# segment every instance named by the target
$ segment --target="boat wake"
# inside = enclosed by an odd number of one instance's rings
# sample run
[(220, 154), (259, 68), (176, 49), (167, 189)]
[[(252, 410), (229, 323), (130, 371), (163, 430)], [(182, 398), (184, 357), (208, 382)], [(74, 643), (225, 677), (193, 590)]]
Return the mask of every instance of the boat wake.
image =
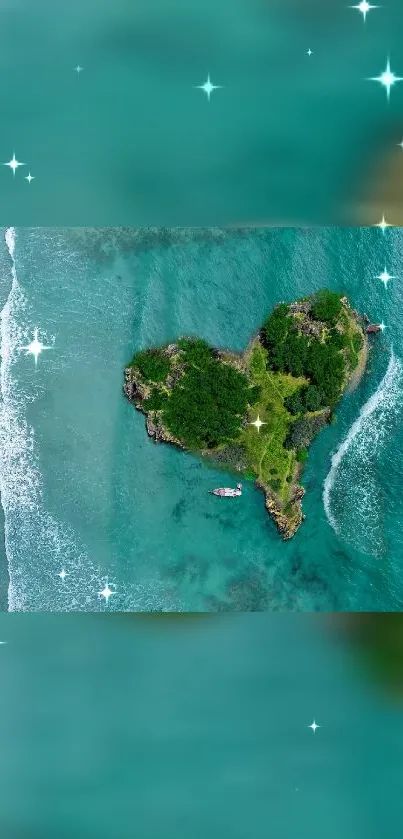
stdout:
[(352, 545), (362, 551), (375, 555), (382, 555), (386, 550), (383, 520), (383, 495), (377, 475), (377, 463), (382, 446), (388, 441), (403, 406), (403, 366), (392, 350), (387, 370), (377, 390), (368, 400), (361, 410), (359, 415), (331, 460), (331, 468), (324, 482), (323, 499), (326, 515), (333, 529)]

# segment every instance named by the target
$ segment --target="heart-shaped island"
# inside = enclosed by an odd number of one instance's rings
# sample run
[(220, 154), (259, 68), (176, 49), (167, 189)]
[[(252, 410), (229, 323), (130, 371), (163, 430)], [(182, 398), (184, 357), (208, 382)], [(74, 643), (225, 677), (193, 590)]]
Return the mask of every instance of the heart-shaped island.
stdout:
[(305, 491), (299, 482), (310, 444), (317, 433), (332, 420), (334, 410), (346, 387), (356, 385), (366, 366), (368, 343), (366, 322), (342, 295), (324, 289), (312, 295), (291, 304), (281, 303), (275, 308), (242, 354), (212, 348), (202, 339), (186, 336), (166, 346), (137, 352), (125, 371), (124, 393), (137, 409), (145, 413), (148, 434), (157, 441), (168, 442), (188, 451), (213, 459), (217, 464), (255, 481), (265, 494), (267, 509), (284, 539), (291, 539), (304, 519), (301, 503)]

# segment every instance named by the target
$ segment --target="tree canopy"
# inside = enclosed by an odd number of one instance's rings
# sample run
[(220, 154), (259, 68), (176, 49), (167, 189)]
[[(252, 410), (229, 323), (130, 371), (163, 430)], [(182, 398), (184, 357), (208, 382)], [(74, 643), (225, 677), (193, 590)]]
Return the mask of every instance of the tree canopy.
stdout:
[(159, 348), (137, 352), (133, 358), (130, 366), (136, 367), (145, 378), (153, 382), (161, 382), (165, 380), (169, 374), (171, 367), (170, 358)]
[(163, 421), (169, 430), (189, 448), (212, 448), (235, 439), (240, 433), (241, 425), (251, 398), (251, 391), (247, 377), (230, 366), (211, 358), (200, 370), (192, 364), (173, 389), (163, 408)]
[(326, 322), (334, 325), (336, 323), (342, 309), (342, 305), (340, 295), (327, 289), (321, 289), (315, 296), (311, 311), (313, 318), (317, 320)]
[(203, 339), (191, 338), (181, 338), (178, 342), (178, 347), (182, 353), (182, 360), (188, 365), (192, 365), (202, 370), (211, 361), (214, 356), (214, 353), (212, 349)]
[[(276, 371), (288, 373), (296, 377), (305, 377), (314, 389), (309, 389), (302, 393), (294, 394), (289, 398), (287, 407), (293, 414), (304, 410), (315, 411), (327, 405), (333, 405), (339, 398), (345, 375), (346, 363), (341, 350), (346, 342), (345, 337), (332, 327), (326, 338), (322, 341), (301, 331), (298, 327), (298, 321), (288, 314), (288, 307), (282, 304), (276, 308), (264, 324), (262, 331), (262, 341), (268, 352), (268, 367)], [(339, 296), (331, 292), (323, 291), (316, 295), (312, 311), (317, 315), (325, 315), (323, 320), (333, 323), (342, 306)]]

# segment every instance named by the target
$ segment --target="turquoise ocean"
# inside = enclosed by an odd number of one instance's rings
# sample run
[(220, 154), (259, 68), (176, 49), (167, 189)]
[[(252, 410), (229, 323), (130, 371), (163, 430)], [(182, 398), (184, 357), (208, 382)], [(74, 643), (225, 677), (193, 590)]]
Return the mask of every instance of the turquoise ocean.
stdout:
[[(0, 248), (1, 316), (1, 441), (0, 484), (4, 523), (3, 554), (0, 573), (2, 608), (12, 610), (178, 610), (182, 611), (261, 610), (395, 610), (403, 608), (403, 500), (401, 491), (403, 464), (403, 359), (402, 282), (403, 230), (399, 229), (268, 229), (98, 229), (2, 228)], [(292, 541), (283, 544), (265, 511), (263, 495), (249, 482), (241, 499), (228, 502), (209, 495), (208, 490), (223, 483), (223, 473), (169, 446), (155, 444), (147, 437), (144, 419), (122, 396), (123, 370), (135, 350), (170, 341), (183, 334), (199, 335), (218, 347), (241, 350), (274, 304), (307, 294), (323, 286), (346, 293), (357, 308), (387, 328), (373, 340), (368, 369), (356, 391), (344, 397), (337, 411), (337, 422), (315, 439), (304, 474), (306, 520)], [(30, 343), (36, 328), (41, 341), (52, 348), (40, 354), (38, 364), (20, 348)], [(393, 276), (387, 290), (376, 276), (386, 267)], [(99, 594), (107, 581), (113, 593), (107, 606)]]
[[(393, 74), (403, 78), (403, 53), (401, 33), (401, 0), (388, 0), (369, 12), (366, 21), (348, 0), (276, 0), (151, 0), (71, 0), (67, 3), (44, 0), (2, 0), (1, 6), (0, 71), (5, 81), (1, 93), (0, 165), (15, 157), (24, 164), (13, 176), (9, 168), (0, 166), (0, 221), (17, 225), (184, 226), (259, 224), (352, 224), (378, 222), (378, 218), (362, 219), (356, 212), (383, 157), (399, 153), (402, 130), (403, 84), (393, 85), (389, 103), (382, 85), (368, 80), (383, 73), (389, 55)], [(204, 83), (209, 73), (212, 83), (223, 87), (213, 92), (209, 103), (204, 92), (194, 88)], [(26, 181), (29, 172), (36, 180)]]
[[(137, 837), (156, 839), (241, 839), (245, 837), (289, 839), (308, 835), (312, 839), (377, 839), (381, 836), (397, 839), (401, 836), (401, 744), (403, 729), (402, 709), (377, 682), (364, 676), (359, 655), (333, 633), (330, 616), (248, 614), (190, 617), (111, 615), (0, 615), (0, 637), (8, 643), (0, 649), (2, 688), (0, 692), (0, 828), (3, 839), (100, 839)], [(314, 718), (320, 727), (314, 734), (309, 728)]]

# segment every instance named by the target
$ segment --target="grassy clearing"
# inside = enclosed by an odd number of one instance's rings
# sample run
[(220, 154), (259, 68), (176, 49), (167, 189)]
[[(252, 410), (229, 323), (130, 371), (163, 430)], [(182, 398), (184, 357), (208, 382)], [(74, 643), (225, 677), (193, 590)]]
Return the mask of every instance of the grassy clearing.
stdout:
[(346, 339), (346, 348), (348, 368), (346, 372), (346, 380), (348, 379), (352, 370), (359, 364), (360, 356), (360, 352), (362, 348), (362, 331), (352, 313), (346, 309), (343, 309), (340, 320), (342, 325), (344, 334)]
[(295, 452), (286, 450), (283, 446), (292, 417), (284, 407), (284, 399), (307, 382), (303, 377), (295, 378), (286, 374), (266, 370), (267, 352), (257, 340), (249, 351), (246, 361), (254, 382), (261, 387), (261, 395), (258, 402), (249, 412), (248, 420), (253, 423), (258, 415), (263, 423), (258, 433), (256, 426), (249, 425), (242, 431), (241, 440), (246, 449), (251, 468), (257, 477), (266, 485), (270, 487), (283, 502), (287, 500), (291, 481), (294, 476), (297, 462)]

